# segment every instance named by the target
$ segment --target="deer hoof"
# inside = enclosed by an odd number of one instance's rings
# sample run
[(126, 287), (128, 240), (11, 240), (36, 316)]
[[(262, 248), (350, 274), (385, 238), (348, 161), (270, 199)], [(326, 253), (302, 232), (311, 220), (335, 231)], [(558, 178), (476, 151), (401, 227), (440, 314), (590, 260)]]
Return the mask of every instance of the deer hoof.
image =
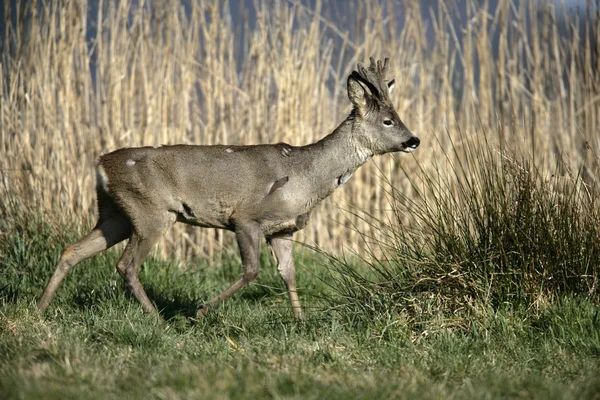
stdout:
[(209, 304), (203, 304), (198, 310), (196, 314), (197, 319), (198, 318), (202, 318), (205, 317), (208, 312), (212, 309), (212, 306)]

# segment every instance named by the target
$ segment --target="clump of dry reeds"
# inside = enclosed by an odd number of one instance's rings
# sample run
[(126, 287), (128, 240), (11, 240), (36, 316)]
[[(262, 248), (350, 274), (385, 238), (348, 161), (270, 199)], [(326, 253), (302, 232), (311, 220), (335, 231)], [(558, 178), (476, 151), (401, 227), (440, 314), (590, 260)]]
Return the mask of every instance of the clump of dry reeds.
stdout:
[[(500, 0), (496, 9), (487, 10), (474, 1), (467, 1), (466, 15), (459, 16), (444, 0), (427, 10), (418, 1), (388, 2), (375, 0), (348, 4), (344, 19), (330, 17), (325, 1), (310, 9), (298, 1), (268, 0), (255, 2), (255, 21), (235, 24), (227, 2), (200, 0), (188, 7), (176, 2), (99, 2), (97, 10), (85, 1), (66, 0), (53, 2), (21, 2), (13, 9), (6, 2), (0, 80), (0, 170), (2, 177), (0, 208), (6, 216), (8, 199), (43, 209), (60, 222), (73, 221), (89, 224), (94, 213), (94, 159), (101, 153), (125, 146), (189, 143), (199, 144), (228, 143), (250, 144), (285, 141), (297, 146), (314, 141), (330, 132), (349, 112), (344, 80), (355, 64), (372, 56), (391, 56), (397, 84), (393, 97), (398, 111), (408, 127), (420, 136), (423, 145), (413, 154), (421, 162), (418, 168), (412, 156), (384, 157), (359, 170), (353, 180), (316, 210), (302, 240), (331, 249), (357, 242), (358, 232), (374, 229), (357, 215), (339, 209), (358, 209), (385, 221), (389, 202), (380, 181), (382, 174), (410, 197), (412, 186), (401, 178), (399, 162), (408, 174), (446, 173), (436, 160), (447, 160), (443, 150), (467, 140), (479, 141), (484, 134), (493, 145), (530, 154), (539, 168), (552, 170), (565, 160), (592, 185), (598, 178), (598, 149), (600, 145), (600, 26), (597, 6), (588, 1), (583, 16), (572, 15), (553, 2), (520, 2)], [(179, 226), (162, 241), (160, 249), (178, 257), (213, 255), (228, 238), (227, 234)]]

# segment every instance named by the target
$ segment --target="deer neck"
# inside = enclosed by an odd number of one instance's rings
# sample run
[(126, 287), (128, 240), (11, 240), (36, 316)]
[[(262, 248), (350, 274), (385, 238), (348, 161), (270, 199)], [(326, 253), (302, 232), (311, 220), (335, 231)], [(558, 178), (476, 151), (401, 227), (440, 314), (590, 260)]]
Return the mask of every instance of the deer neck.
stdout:
[(371, 159), (373, 152), (360, 141), (360, 127), (352, 116), (344, 121), (330, 134), (316, 143), (310, 146), (310, 150), (313, 154), (312, 161), (313, 167), (320, 171), (319, 176), (326, 187), (333, 181), (334, 189), (346, 182), (357, 169)]

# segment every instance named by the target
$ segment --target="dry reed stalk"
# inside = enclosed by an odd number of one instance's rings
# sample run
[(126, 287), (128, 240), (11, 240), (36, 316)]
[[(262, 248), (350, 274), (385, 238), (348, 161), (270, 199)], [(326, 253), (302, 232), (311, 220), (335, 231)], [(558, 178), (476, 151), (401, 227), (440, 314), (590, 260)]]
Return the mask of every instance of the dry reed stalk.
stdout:
[[(319, 207), (301, 240), (333, 250), (360, 243), (360, 230), (377, 237), (379, 231), (360, 216), (339, 209), (361, 210), (384, 221), (389, 214), (389, 199), (380, 175), (411, 195), (411, 186), (402, 177), (399, 164), (410, 174), (442, 172), (451, 181), (453, 160), (438, 162), (452, 145), (460, 149), (466, 141), (481, 141), (484, 134), (488, 142), (534, 155), (539, 167), (550, 171), (564, 159), (580, 171), (590, 185), (597, 182), (600, 114), (600, 28), (597, 6), (588, 1), (584, 22), (549, 2), (518, 2), (503, 0), (491, 11), (474, 1), (467, 1), (466, 17), (457, 22), (454, 9), (442, 1), (425, 10), (419, 0), (404, 0), (399, 13), (395, 1), (352, 2), (348, 6), (346, 27), (325, 17), (323, 1), (310, 10), (299, 1), (266, 0), (255, 2), (255, 24), (235, 27), (226, 1), (202, 0), (192, 3), (187, 13), (179, 2), (142, 1), (134, 8), (129, 1), (100, 1), (96, 19), (89, 20), (90, 5), (85, 1), (63, 0), (35, 7), (24, 1), (12, 15), (9, 1), (5, 5), (5, 39), (2, 45), (0, 96), (0, 166), (4, 178), (0, 193), (54, 214), (58, 222), (93, 223), (93, 162), (98, 155), (120, 147), (182, 143), (211, 144), (215, 143), (246, 144), (285, 141), (296, 146), (312, 142), (329, 133), (350, 110), (345, 94), (345, 79), (357, 61), (388, 55), (393, 58), (397, 88), (393, 96), (402, 119), (424, 142), (414, 156), (379, 159), (357, 172), (355, 179)], [(231, 238), (228, 233), (177, 226), (161, 243), (159, 252), (183, 259), (196, 255), (214, 257)], [(569, 37), (559, 34), (558, 17), (566, 17)], [(456, 74), (463, 75), (457, 88)], [(91, 40), (85, 35), (94, 27)]]

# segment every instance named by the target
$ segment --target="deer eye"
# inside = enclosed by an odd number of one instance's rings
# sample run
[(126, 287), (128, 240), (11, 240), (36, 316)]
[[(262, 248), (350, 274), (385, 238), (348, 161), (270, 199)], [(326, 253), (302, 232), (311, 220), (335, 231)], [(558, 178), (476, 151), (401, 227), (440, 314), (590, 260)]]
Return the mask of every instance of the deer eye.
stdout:
[(389, 119), (387, 119), (383, 121), (383, 124), (388, 127), (389, 127), (394, 125), (393, 121)]

